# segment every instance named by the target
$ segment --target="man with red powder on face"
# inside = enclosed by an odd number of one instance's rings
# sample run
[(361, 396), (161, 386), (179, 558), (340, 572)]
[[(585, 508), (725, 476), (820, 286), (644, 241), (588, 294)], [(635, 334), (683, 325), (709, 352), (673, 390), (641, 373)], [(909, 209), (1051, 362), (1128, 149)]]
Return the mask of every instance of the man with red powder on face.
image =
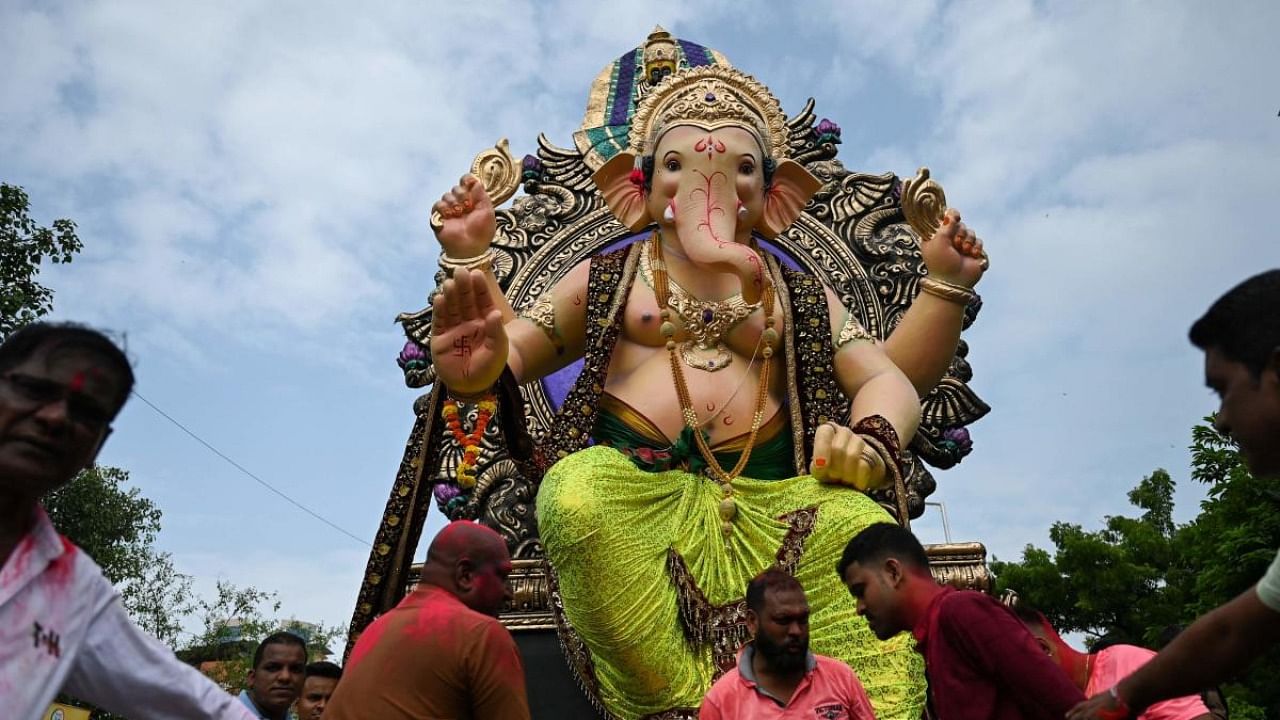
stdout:
[(171, 650), (138, 628), (128, 617), (115, 590), (92, 559), (57, 531), (38, 502), (42, 496), (70, 482), (81, 469), (91, 466), (132, 388), (135, 379), (125, 354), (107, 337), (89, 328), (68, 324), (33, 323), (13, 333), (0, 344), (0, 719), (40, 718), (60, 691), (136, 720), (171, 718), (250, 720), (248, 713), (233, 697), (175, 657)]
[(372, 623), (358, 639), (324, 715), (327, 720), (356, 720), (362, 718), (474, 718), (478, 720), (527, 720), (530, 716), (526, 695), (523, 665), (514, 639), (495, 617), (509, 595), (505, 580), (512, 568), (505, 541), (494, 531), (469, 521), (456, 521), (445, 527), (431, 543), (418, 587), (395, 607)]
[(1058, 720), (1084, 696), (1067, 675), (1042, 652), (1030, 633), (1010, 609), (984, 593), (941, 586), (933, 579), (925, 550), (910, 531), (895, 524), (881, 523), (868, 526), (849, 541), (836, 570), (857, 603), (857, 612), (865, 618), (876, 637), (885, 641), (901, 632), (912, 632), (926, 669), (931, 716), (940, 720)]

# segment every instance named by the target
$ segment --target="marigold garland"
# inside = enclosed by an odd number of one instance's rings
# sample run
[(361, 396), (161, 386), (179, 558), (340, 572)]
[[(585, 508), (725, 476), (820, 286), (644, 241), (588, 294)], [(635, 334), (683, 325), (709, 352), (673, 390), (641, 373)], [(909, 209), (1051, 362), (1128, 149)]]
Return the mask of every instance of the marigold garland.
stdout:
[(497, 406), (496, 398), (492, 393), (477, 402), (477, 419), (474, 427), (470, 434), (463, 432), (461, 418), (457, 401), (451, 398), (445, 400), (441, 413), (446, 422), (447, 427), (464, 453), (456, 468), (456, 482), (462, 489), (472, 489), (476, 483), (476, 467), (480, 450), (480, 442)]

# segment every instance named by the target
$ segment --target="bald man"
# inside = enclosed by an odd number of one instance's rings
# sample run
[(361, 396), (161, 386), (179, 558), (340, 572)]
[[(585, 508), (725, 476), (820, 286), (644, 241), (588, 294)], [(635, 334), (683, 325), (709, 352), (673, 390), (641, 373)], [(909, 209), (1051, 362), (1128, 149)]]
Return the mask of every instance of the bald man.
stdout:
[(496, 532), (468, 521), (456, 521), (441, 531), (431, 543), (418, 587), (395, 607), (372, 623), (356, 642), (339, 683), (325, 711), (325, 720), (354, 720), (358, 718), (473, 718), (523, 720), (530, 718), (521, 658), (513, 638), (495, 617), (510, 595), (505, 581), (512, 568), (505, 542)]

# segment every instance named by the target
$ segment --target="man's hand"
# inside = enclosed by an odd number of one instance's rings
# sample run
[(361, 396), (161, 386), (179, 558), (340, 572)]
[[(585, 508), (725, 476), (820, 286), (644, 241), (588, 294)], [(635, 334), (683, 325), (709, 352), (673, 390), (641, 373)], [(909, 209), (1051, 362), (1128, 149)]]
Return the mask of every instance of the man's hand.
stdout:
[(814, 450), (809, 472), (821, 482), (849, 485), (863, 492), (879, 488), (883, 483), (887, 474), (883, 461), (875, 450), (849, 428), (829, 422), (819, 426), (815, 431)]
[(934, 235), (922, 244), (922, 251), (925, 263), (931, 277), (971, 289), (982, 277), (988, 264), (983, 244), (971, 228), (961, 222), (960, 212), (954, 208), (949, 208), (944, 215), (943, 223)]
[(1108, 690), (1095, 695), (1071, 709), (1066, 716), (1067, 720), (1126, 720), (1131, 716), (1130, 709)]
[(438, 240), (445, 254), (454, 259), (472, 258), (483, 254), (489, 247), (496, 232), (496, 221), (494, 207), (482, 183), (472, 175), (467, 174), (460, 179), (459, 184), (443, 195), (431, 208), (442, 218), (442, 225), (434, 229)]
[(433, 302), (431, 350), (433, 364), (440, 379), (451, 389), (463, 394), (473, 394), (488, 391), (498, 379), (507, 362), (509, 346), (500, 311), (492, 298), (483, 271), (456, 269), (452, 278), (447, 280)]

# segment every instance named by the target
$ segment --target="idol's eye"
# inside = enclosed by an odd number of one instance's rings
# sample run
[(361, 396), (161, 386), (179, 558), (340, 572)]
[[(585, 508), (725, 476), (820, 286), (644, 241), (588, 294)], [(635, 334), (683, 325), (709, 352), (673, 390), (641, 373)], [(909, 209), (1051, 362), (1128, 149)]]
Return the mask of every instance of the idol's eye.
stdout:
[(673, 172), (679, 171), (681, 167), (679, 161), (674, 158), (670, 158), (665, 162), (665, 166), (668, 171)]
[(755, 173), (755, 167), (754, 163), (748, 162), (743, 162), (740, 166), (739, 171), (741, 174), (749, 176)]

